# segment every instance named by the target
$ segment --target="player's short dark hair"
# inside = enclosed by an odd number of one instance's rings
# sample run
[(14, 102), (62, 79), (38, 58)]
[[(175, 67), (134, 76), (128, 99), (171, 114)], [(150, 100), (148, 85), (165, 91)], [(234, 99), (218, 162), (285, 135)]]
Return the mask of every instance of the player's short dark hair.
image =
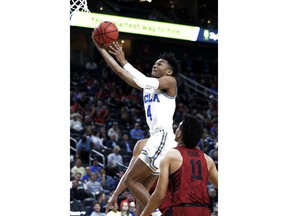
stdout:
[(180, 72), (181, 68), (180, 70), (180, 65), (179, 60), (175, 57), (175, 53), (169, 52), (170, 53), (164, 52), (159, 55), (160, 60), (161, 59), (163, 59), (167, 61), (170, 66), (171, 66), (173, 71), (173, 75), (174, 75)]
[(201, 120), (194, 115), (188, 114), (184, 114), (183, 117), (182, 124), (180, 125), (180, 129), (182, 132), (182, 139), (186, 147), (191, 148), (192, 148), (196, 147), (204, 132), (204, 128)]

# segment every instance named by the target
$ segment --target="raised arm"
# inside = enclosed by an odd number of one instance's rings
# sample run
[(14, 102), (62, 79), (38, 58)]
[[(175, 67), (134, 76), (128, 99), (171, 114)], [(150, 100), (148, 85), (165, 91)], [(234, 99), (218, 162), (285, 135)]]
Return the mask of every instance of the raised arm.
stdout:
[(94, 44), (104, 59), (106, 63), (107, 63), (114, 73), (115, 73), (122, 79), (127, 83), (133, 87), (141, 90), (141, 89), (135, 82), (132, 78), (130, 74), (126, 72), (124, 68), (122, 68), (114, 58), (107, 52), (105, 48), (104, 48), (94, 40), (93, 33), (93, 31), (91, 37), (92, 39)]

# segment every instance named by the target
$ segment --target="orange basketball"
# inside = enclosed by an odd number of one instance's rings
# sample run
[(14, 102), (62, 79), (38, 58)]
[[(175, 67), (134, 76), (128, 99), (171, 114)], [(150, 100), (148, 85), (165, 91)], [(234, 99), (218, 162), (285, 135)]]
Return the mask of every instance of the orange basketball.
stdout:
[(115, 41), (117, 41), (119, 34), (119, 32), (117, 26), (113, 23), (109, 21), (104, 21), (99, 24), (99, 25), (95, 27), (94, 31), (93, 36), (97, 43), (104, 45), (102, 44), (108, 45)]

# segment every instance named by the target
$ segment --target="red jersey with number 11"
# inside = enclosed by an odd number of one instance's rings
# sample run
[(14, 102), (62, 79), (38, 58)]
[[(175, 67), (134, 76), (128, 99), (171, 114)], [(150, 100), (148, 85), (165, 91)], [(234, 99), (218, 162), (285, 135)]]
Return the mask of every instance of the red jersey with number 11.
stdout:
[(183, 204), (193, 203), (210, 204), (209, 196), (207, 190), (207, 185), (209, 174), (204, 154), (200, 149), (196, 148), (190, 149), (183, 146), (174, 147), (181, 153), (183, 160), (181, 167), (175, 172), (169, 176), (169, 184), (168, 188), (171, 195), (171, 202), (172, 206), (175, 206)]

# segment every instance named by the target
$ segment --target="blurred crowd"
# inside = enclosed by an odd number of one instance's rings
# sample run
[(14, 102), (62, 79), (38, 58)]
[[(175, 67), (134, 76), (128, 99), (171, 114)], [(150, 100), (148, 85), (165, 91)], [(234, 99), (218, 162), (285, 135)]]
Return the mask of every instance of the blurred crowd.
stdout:
[[(92, 216), (105, 215), (106, 205), (110, 195), (115, 189), (120, 179), (125, 172), (130, 161), (135, 144), (139, 140), (149, 136), (148, 127), (145, 120), (145, 115), (141, 92), (129, 86), (110, 70), (104, 61), (94, 62), (92, 58), (84, 67), (71, 66), (70, 83), (70, 187), (70, 207), (71, 215), (85, 215)], [(205, 125), (205, 132), (198, 146), (218, 164), (218, 101), (202, 95), (188, 88), (183, 80), (178, 77), (178, 95), (173, 127), (175, 130), (184, 113), (193, 113), (202, 118)], [(203, 65), (197, 72), (183, 55), (182, 64), (182, 74), (211, 89), (217, 91), (218, 78), (216, 73), (209, 73), (209, 67)], [(126, 189), (118, 199), (118, 203), (109, 210), (111, 215), (135, 215), (135, 197)], [(209, 184), (207, 188), (211, 202), (210, 207), (212, 215), (218, 215), (218, 190)], [(149, 68), (138, 63), (138, 68)], [(144, 71), (147, 75), (150, 71)]]

